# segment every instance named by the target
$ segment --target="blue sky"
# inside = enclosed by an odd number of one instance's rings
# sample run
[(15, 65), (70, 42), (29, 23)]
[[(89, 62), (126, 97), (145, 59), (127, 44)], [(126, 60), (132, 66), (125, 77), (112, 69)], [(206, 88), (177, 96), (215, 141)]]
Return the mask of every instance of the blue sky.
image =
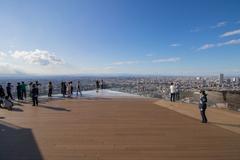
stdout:
[(154, 0), (59, 0), (45, 0), (41, 1), (33, 0), (0, 0), (0, 74), (45, 74), (49, 75), (62, 74), (94, 74), (99, 73), (110, 74), (115, 73), (178, 75), (213, 75), (221, 73), (233, 75), (240, 75), (240, 65), (239, 61), (240, 57), (240, 1), (236, 0), (201, 0), (197, 1), (187, 0)]

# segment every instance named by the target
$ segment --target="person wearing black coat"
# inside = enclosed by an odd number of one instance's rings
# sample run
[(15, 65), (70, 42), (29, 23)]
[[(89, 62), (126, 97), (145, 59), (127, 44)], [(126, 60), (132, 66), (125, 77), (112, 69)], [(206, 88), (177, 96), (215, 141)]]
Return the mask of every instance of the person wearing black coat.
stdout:
[(205, 113), (207, 108), (207, 95), (204, 90), (201, 90), (200, 93), (201, 95), (200, 96), (199, 107), (202, 119), (202, 123), (207, 123), (208, 121)]
[(48, 85), (48, 97), (52, 97), (53, 87), (51, 80)]
[(17, 94), (18, 100), (22, 100), (22, 94), (21, 85), (18, 81), (17, 85), (16, 89), (17, 87)]
[(11, 83), (8, 83), (6, 89), (8, 98), (12, 98), (10, 99), (14, 100), (12, 95), (11, 90), (12, 88)]
[(63, 96), (64, 98), (66, 94), (66, 82), (62, 82), (61, 85), (61, 92)]
[(31, 92), (32, 96), (33, 106), (36, 106), (34, 105), (38, 106), (38, 93), (39, 95), (38, 87), (36, 87), (36, 84), (33, 84), (32, 87), (32, 94)]
[(2, 86), (1, 84), (0, 86), (0, 107), (2, 107), (1, 104), (2, 104), (5, 97), (5, 92), (3, 87)]
[(4, 98), (5, 96), (5, 92), (3, 87), (2, 86), (1, 84), (0, 86), (0, 98)]
[(98, 80), (96, 80), (96, 92), (98, 92), (100, 87), (100, 81)]

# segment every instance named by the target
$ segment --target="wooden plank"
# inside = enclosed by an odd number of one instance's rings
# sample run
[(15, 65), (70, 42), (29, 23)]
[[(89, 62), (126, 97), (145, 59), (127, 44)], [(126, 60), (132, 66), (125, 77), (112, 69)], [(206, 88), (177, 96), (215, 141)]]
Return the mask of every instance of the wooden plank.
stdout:
[[(70, 160), (74, 159), (93, 160), (159, 160), (159, 159), (170, 160), (188, 159), (195, 160), (203, 159), (208, 160), (220, 159), (235, 160), (239, 160), (240, 154), (240, 135), (210, 124), (202, 124), (197, 120), (159, 106), (153, 103), (157, 100), (151, 99), (133, 99), (110, 98), (108, 99), (77, 99), (55, 100), (42, 104), (38, 107), (33, 107), (29, 104), (19, 107), (23, 112), (15, 111), (11, 112), (4, 110), (0, 110), (1, 123), (2, 128), (9, 124), (7, 130), (0, 132), (0, 138), (4, 134), (5, 141), (0, 140), (0, 159), (33, 159), (43, 159), (58, 160), (65, 159)], [(23, 132), (20, 134), (29, 134), (30, 138), (26, 138), (21, 141), (22, 145), (16, 145), (16, 137), (13, 141), (11, 135), (5, 136), (12, 130), (11, 125), (24, 130), (28, 130), (28, 132)], [(20, 149), (25, 146), (36, 148), (32, 150), (35, 154), (28, 152), (32, 149)], [(12, 131), (17, 138), (21, 138), (16, 129)], [(19, 154), (18, 150), (24, 153)], [(14, 147), (14, 151), (10, 146)]]

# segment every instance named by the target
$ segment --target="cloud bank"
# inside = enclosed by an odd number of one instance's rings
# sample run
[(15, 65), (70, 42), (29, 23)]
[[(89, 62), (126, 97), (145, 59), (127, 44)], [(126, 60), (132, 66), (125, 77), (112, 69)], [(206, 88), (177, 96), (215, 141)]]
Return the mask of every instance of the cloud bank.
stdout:
[(116, 65), (121, 65), (128, 64), (126, 65), (133, 64), (138, 64), (141, 62), (139, 61), (117, 61), (119, 62), (114, 62), (111, 64)]
[(51, 64), (64, 64), (64, 61), (56, 56), (55, 54), (49, 53), (48, 51), (36, 49), (33, 51), (15, 51), (11, 56), (16, 59), (23, 60), (28, 63), (31, 64), (39, 64), (45, 66)]
[(200, 50), (204, 50), (215, 47), (215, 44), (205, 44), (199, 48), (197, 49)]
[(0, 52), (0, 59), (2, 59), (6, 57), (7, 55), (7, 54), (1, 51)]
[(218, 28), (226, 26), (227, 22), (228, 21), (223, 21), (216, 24), (217, 25), (210, 27), (213, 28)]
[(204, 50), (211, 48), (219, 47), (231, 45), (240, 45), (240, 39), (232, 39), (234, 40), (230, 40), (225, 42), (214, 44), (205, 44), (196, 50), (199, 50), (197, 51)]
[(157, 59), (151, 61), (154, 63), (159, 63), (172, 62), (176, 62), (182, 60), (178, 57), (173, 57), (171, 58), (167, 58), (163, 59), (165, 58), (161, 59)]
[(16, 66), (11, 64), (5, 63), (0, 63), (0, 73), (3, 74), (9, 74), (7, 75), (14, 74), (25, 74), (25, 72), (20, 69), (18, 69), (20, 68)]
[(219, 47), (227, 45), (239, 45), (240, 43), (240, 39), (234, 39), (236, 40), (231, 40), (226, 42), (220, 43), (217, 44), (218, 48)]
[(240, 29), (238, 29), (236, 30), (223, 33), (225, 34), (220, 35), (220, 37), (226, 37), (240, 34)]

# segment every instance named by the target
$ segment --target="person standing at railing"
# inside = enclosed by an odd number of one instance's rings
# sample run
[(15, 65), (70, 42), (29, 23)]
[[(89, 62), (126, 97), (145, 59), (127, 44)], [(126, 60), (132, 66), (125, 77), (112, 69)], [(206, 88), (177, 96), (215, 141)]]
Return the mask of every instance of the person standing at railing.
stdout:
[(38, 106), (38, 99), (39, 91), (37, 86), (35, 85), (37, 84), (33, 84), (32, 87), (32, 96), (33, 106)]
[(51, 80), (48, 85), (48, 97), (52, 97), (53, 86)]
[(170, 95), (171, 97), (170, 98), (171, 102), (175, 102), (175, 87), (173, 83), (171, 83), (170, 88)]
[(100, 87), (100, 81), (98, 80), (96, 80), (96, 92), (98, 92)]
[(5, 96), (5, 92), (3, 87), (2, 86), (1, 84), (0, 86), (0, 98), (4, 98)]
[(11, 83), (7, 83), (7, 85), (6, 89), (8, 98), (12, 98), (10, 99), (14, 100), (11, 92), (12, 87)]
[(22, 100), (22, 96), (21, 85), (19, 81), (17, 84), (16, 90), (17, 88), (17, 94), (18, 100)]
[(175, 98), (178, 102), (180, 99), (180, 87), (178, 83), (176, 85), (175, 96)]
[(41, 86), (41, 82), (40, 84), (37, 80), (35, 83), (37, 88), (39, 89), (39, 86)]
[(70, 92), (72, 97), (73, 93), (73, 82), (71, 80), (70, 85), (70, 87), (71, 91)]
[(78, 81), (77, 88), (77, 93), (76, 93), (78, 97), (78, 91), (80, 94), (80, 96), (82, 96), (81, 85), (80, 81)]
[(64, 98), (66, 94), (66, 87), (67, 89), (66, 84), (66, 82), (62, 82), (61, 85), (61, 92), (63, 96)]
[(2, 104), (5, 97), (5, 92), (3, 87), (2, 86), (1, 84), (0, 86), (0, 106), (1, 108), (1, 104)]
[(101, 89), (104, 89), (104, 82), (105, 81), (101, 80)]
[(21, 89), (22, 93), (21, 96), (22, 94), (22, 99), (25, 99), (25, 101), (27, 96), (26, 91), (26, 86), (27, 86), (22, 80)]
[(29, 85), (29, 97), (32, 97), (32, 88), (33, 82), (30, 82)]
[(204, 90), (201, 90), (200, 93), (201, 95), (200, 96), (199, 107), (202, 119), (202, 123), (207, 123), (208, 122), (205, 112), (207, 108), (207, 95)]
[(71, 85), (69, 81), (67, 84), (67, 88), (66, 89), (68, 97), (71, 97)]

